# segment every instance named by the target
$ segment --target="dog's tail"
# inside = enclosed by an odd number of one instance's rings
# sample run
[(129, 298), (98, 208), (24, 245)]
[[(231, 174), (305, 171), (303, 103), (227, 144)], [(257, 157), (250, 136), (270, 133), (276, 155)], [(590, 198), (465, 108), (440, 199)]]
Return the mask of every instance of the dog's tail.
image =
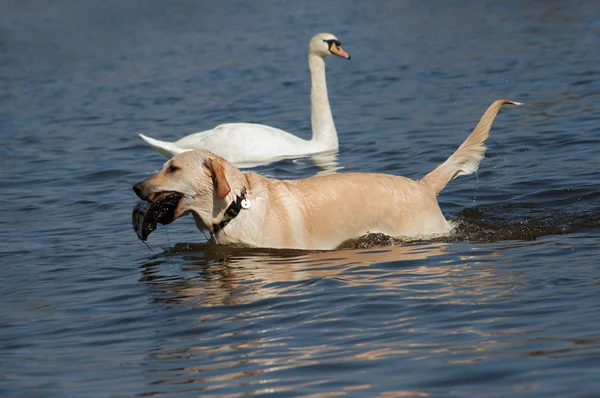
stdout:
[(138, 134), (143, 140), (156, 150), (165, 156), (169, 158), (173, 157), (181, 153), (187, 150), (179, 147), (175, 143), (164, 141), (159, 140), (140, 134)]
[(486, 149), (484, 142), (488, 139), (490, 130), (493, 122), (503, 104), (522, 105), (521, 103), (508, 100), (498, 100), (490, 105), (473, 131), (454, 153), (444, 162), (420, 180), (435, 190), (437, 196), (451, 180), (461, 175), (467, 175), (476, 172), (480, 162), (484, 157), (484, 153)]

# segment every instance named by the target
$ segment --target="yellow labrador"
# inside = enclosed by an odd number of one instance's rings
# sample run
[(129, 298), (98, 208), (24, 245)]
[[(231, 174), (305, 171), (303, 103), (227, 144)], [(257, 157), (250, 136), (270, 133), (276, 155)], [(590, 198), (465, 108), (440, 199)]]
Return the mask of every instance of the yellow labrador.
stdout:
[(382, 233), (390, 236), (417, 238), (450, 233), (452, 227), (442, 214), (436, 197), (453, 178), (475, 172), (484, 156), (486, 140), (496, 115), (503, 104), (521, 105), (515, 101), (497, 100), (486, 111), (473, 131), (457, 150), (442, 164), (418, 181), (399, 176), (371, 173), (346, 173), (312, 177), (298, 180), (279, 180), (268, 178), (253, 172), (244, 173), (222, 158), (210, 152), (199, 150), (182, 153), (167, 161), (159, 173), (136, 184), (133, 189), (142, 200), (134, 212), (134, 227), (140, 239), (145, 240), (158, 223), (167, 224), (191, 212), (199, 229), (207, 229), (217, 244), (239, 244), (263, 248), (334, 249), (345, 241), (369, 233)]

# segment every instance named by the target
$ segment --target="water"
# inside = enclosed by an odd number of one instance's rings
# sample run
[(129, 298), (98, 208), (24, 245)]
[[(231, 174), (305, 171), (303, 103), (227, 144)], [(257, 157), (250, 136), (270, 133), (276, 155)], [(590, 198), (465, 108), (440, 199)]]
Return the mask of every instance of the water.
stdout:
[[(598, 204), (600, 93), (598, 50), (600, 3), (581, 1), (480, 2), (348, 1), (163, 2), (5, 1), (0, 4), (0, 248), (2, 263), (0, 270), (0, 395), (5, 396), (292, 396), (349, 396), (600, 397), (599, 245), (600, 223)], [(336, 165), (344, 171), (376, 171), (419, 178), (451, 154), (490, 103), (501, 96), (526, 103), (526, 107), (502, 109), (493, 129), (488, 154), (477, 175), (455, 179), (439, 197), (443, 212), (459, 225), (456, 235), (441, 240), (403, 244), (383, 236), (366, 237), (332, 253), (240, 249), (211, 246), (189, 218), (158, 229), (149, 239), (151, 251), (135, 239), (129, 220), (136, 199), (130, 186), (158, 169), (165, 160), (135, 136), (139, 131), (167, 140), (229, 121), (257, 121), (310, 137), (306, 51), (309, 37), (320, 31), (331, 31), (339, 37), (353, 60), (327, 59), (329, 92), (341, 144)], [(304, 178), (322, 170), (311, 158), (284, 161), (256, 168), (261, 173), (280, 178)]]

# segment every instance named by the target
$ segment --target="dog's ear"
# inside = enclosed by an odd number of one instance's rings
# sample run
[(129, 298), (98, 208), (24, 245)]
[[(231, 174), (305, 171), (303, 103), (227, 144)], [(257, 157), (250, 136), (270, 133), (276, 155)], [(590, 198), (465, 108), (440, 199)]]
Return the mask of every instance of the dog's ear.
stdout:
[(222, 163), (219, 159), (215, 159), (208, 158), (206, 161), (206, 167), (210, 170), (212, 179), (218, 198), (221, 199), (225, 198), (229, 193), (231, 189), (226, 177), (224, 165)]

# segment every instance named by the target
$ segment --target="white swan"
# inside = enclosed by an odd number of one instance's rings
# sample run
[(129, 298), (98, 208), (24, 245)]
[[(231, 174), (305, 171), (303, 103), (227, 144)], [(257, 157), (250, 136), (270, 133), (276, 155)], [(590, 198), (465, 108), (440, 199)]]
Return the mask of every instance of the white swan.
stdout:
[(340, 41), (331, 33), (321, 33), (314, 36), (309, 42), (308, 61), (311, 79), (311, 112), (312, 140), (304, 140), (285, 131), (265, 125), (249, 123), (229, 123), (219, 125), (213, 129), (192, 134), (184, 137), (175, 142), (162, 141), (139, 134), (148, 144), (167, 157), (172, 157), (183, 152), (196, 149), (208, 150), (226, 159), (237, 166), (264, 164), (277, 159), (314, 154), (338, 149), (338, 138), (329, 103), (326, 83), (324, 58), (331, 54), (350, 60), (350, 55), (342, 49)]

